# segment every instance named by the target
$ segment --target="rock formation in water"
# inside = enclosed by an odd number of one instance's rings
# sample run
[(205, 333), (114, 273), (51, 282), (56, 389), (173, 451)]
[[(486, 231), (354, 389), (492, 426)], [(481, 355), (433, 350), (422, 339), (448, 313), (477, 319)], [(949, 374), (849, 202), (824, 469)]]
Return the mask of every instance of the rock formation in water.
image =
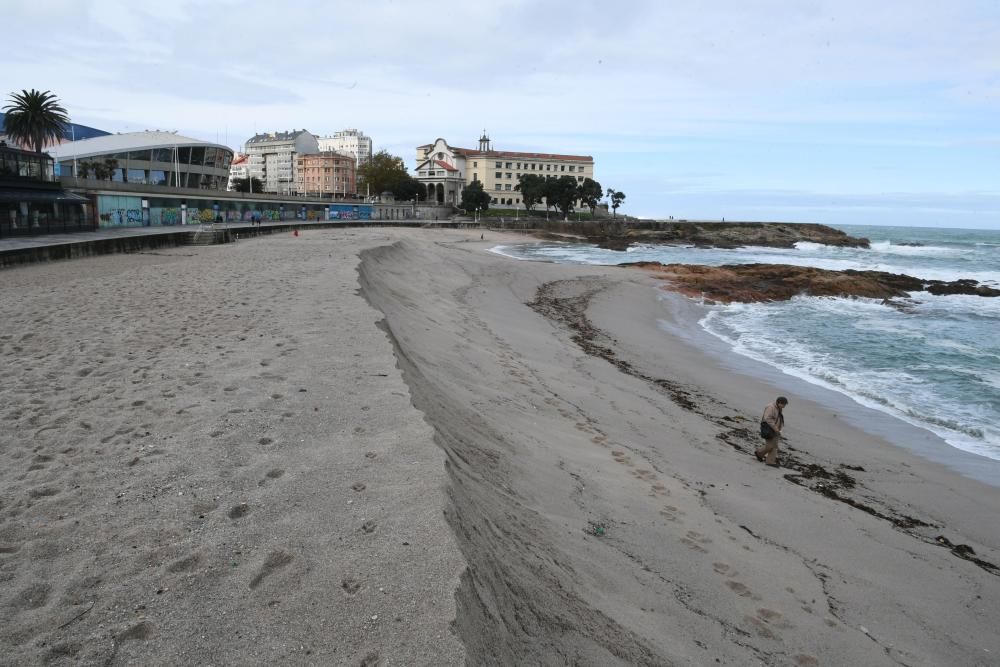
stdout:
[(758, 246), (790, 248), (799, 242), (810, 242), (833, 246), (869, 248), (869, 239), (853, 237), (839, 230), (820, 224), (741, 222), (724, 223), (666, 222), (604, 225), (598, 233), (589, 235), (588, 240), (603, 248), (615, 250), (624, 250), (634, 243), (651, 244), (692, 245), (700, 247), (733, 248), (745, 246)]
[(874, 271), (838, 271), (790, 265), (758, 264), (711, 266), (643, 262), (623, 265), (642, 268), (653, 272), (667, 280), (670, 288), (687, 295), (725, 303), (787, 300), (798, 295), (890, 299), (907, 296), (910, 292), (927, 291), (933, 294), (962, 294), (992, 297), (1000, 296), (1000, 290), (983, 285), (973, 280), (939, 281), (925, 280), (905, 275)]

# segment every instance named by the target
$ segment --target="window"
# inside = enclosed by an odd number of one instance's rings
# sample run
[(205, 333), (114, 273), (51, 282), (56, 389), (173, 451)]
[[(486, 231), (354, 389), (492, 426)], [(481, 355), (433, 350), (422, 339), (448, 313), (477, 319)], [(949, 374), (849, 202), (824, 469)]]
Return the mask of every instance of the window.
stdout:
[(569, 167), (569, 171), (572, 172), (574, 172), (576, 168), (574, 165), (570, 165)]
[(496, 172), (495, 174), (495, 178), (499, 179), (502, 178), (502, 172)]
[(516, 163), (516, 169), (521, 169), (521, 163), (520, 162)]
[(502, 190), (503, 188), (502, 184), (498, 184), (500, 183), (496, 184), (495, 189), (498, 191)]
[(507, 162), (505, 167), (509, 169), (512, 168), (512, 164), (511, 162)]
[(158, 162), (173, 162), (173, 151), (169, 148), (158, 148), (152, 150), (152, 160)]
[(495, 163), (495, 167), (498, 168), (502, 168), (502, 162), (499, 162), (499, 161)]
[(551, 165), (546, 165), (546, 171), (551, 171)]
[(478, 162), (476, 161), (474, 161), (473, 164), (474, 167), (478, 167)]
[(564, 165), (560, 165), (560, 171), (564, 171), (563, 172), (566, 170), (566, 166)]
[(150, 160), (150, 150), (143, 150), (141, 151), (133, 151), (129, 152), (128, 157), (129, 160), (137, 160), (146, 161)]
[(578, 175), (577, 179), (579, 182), (583, 182), (584, 178), (585, 177), (579, 176)]
[(507, 191), (511, 191), (512, 189), (512, 185), (508, 183), (507, 185), (506, 183), (504, 189)]
[(478, 181), (478, 175), (475, 171), (473, 174), (473, 181)]
[(506, 174), (506, 178), (509, 179), (513, 178), (512, 177), (512, 173), (511, 172), (507, 172)]

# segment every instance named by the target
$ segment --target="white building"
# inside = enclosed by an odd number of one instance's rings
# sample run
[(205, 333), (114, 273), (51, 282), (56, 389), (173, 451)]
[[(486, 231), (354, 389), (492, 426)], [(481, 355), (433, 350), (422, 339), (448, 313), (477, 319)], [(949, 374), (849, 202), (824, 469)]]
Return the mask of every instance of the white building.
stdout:
[[(416, 179), (426, 188), (428, 201), (459, 205), (464, 187), (478, 180), (491, 198), (491, 204), (500, 207), (516, 207), (524, 205), (517, 187), (522, 174), (535, 174), (542, 177), (555, 176), (570, 176), (580, 184), (594, 176), (594, 160), (592, 156), (548, 153), (501, 151), (493, 149), (490, 139), (484, 132), (479, 141), (478, 150), (451, 146), (441, 137), (433, 143), (418, 146), (416, 152)], [(583, 204), (577, 201), (577, 208)]]
[(248, 155), (242, 154), (238, 154), (233, 160), (231, 164), (227, 190), (232, 191), (234, 188), (234, 181), (241, 179), (245, 179), (250, 176)]
[(358, 167), (366, 163), (371, 159), (373, 152), (373, 146), (372, 139), (357, 129), (345, 129), (330, 136), (319, 138), (318, 143), (320, 152), (332, 151), (353, 156)]
[(258, 134), (247, 141), (245, 148), (249, 163), (249, 175), (260, 179), (264, 184), (265, 191), (282, 194), (294, 193), (296, 186), (296, 157), (301, 154), (313, 154), (319, 152), (317, 138), (306, 130), (295, 130), (288, 132)]

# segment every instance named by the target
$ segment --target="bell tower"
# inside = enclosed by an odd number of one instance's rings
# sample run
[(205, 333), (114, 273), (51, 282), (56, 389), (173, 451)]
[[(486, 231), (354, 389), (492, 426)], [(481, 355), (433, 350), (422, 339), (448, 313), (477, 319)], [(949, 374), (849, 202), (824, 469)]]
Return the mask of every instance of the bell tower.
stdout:
[(491, 149), (490, 144), (490, 140), (487, 134), (485, 128), (483, 133), (479, 140), (479, 150), (482, 152), (489, 152)]

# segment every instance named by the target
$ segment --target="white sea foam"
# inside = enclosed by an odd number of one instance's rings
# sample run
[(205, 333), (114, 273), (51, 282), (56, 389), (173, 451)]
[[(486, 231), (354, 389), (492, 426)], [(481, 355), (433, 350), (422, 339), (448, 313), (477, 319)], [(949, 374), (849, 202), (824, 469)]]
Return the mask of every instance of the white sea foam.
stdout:
[(890, 241), (871, 242), (870, 250), (877, 253), (908, 256), (913, 257), (929, 258), (933, 257), (952, 258), (969, 254), (974, 251), (968, 249), (926, 245), (915, 245), (895, 244)]
[(488, 252), (500, 255), (517, 260), (526, 261), (530, 261), (531, 258), (522, 256), (510, 251), (510, 246), (500, 245), (488, 249)]

